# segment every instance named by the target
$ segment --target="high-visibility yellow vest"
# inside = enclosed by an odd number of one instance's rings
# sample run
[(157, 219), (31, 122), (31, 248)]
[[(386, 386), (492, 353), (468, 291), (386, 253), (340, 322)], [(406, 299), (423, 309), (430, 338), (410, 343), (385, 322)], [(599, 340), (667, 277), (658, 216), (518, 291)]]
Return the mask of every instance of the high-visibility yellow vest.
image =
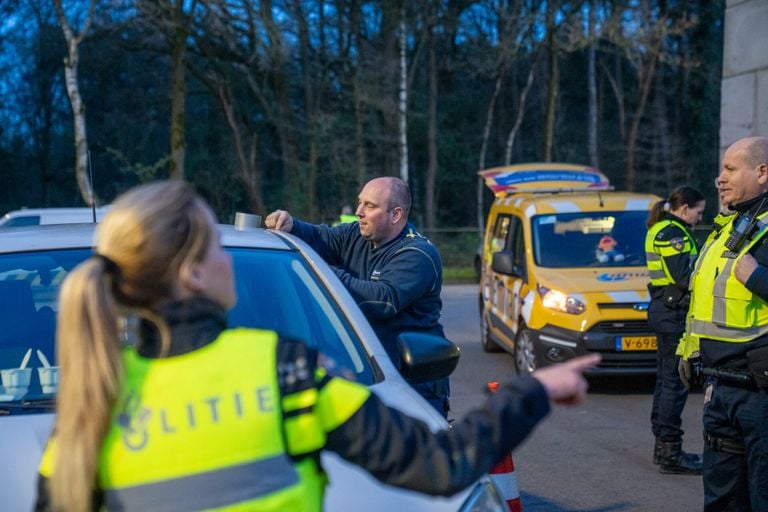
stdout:
[[(327, 379), (321, 369), (318, 377), (325, 385), (315, 386), (316, 375), (307, 375), (307, 361), (277, 361), (277, 336), (274, 332), (249, 329), (225, 330), (216, 341), (202, 348), (182, 355), (159, 359), (142, 358), (132, 348), (124, 351), (124, 381), (101, 452), (98, 479), (107, 507), (131, 510), (186, 510), (197, 509), (286, 511), (318, 511), (322, 509), (322, 500), (326, 479), (315, 455), (324, 446), (327, 432), (344, 423), (371, 394), (366, 387), (340, 379)], [(289, 368), (294, 378), (303, 378), (308, 384), (298, 391), (281, 397), (277, 368)], [(52, 443), (48, 444), (40, 472), (48, 477), (53, 467)]]
[[(690, 312), (686, 319), (686, 331), (680, 340), (676, 350), (676, 354), (687, 360), (693, 355), (700, 351), (700, 338), (690, 333)], [(727, 213), (719, 212), (713, 220), (713, 228), (702, 245), (702, 247), (706, 247), (734, 217), (735, 213)]]
[[(692, 298), (689, 313), (687, 330), (690, 334), (699, 338), (707, 338), (727, 342), (747, 342), (768, 333), (768, 304), (749, 290), (734, 277), (734, 266), (739, 257), (745, 254), (768, 233), (768, 226), (760, 222), (758, 230), (753, 236), (741, 249), (735, 258), (724, 257), (730, 251), (724, 246), (736, 217), (735, 214), (723, 229), (723, 233), (704, 248), (696, 263), (691, 279)], [(768, 214), (764, 213), (757, 217), (762, 221)]]
[[(689, 253), (692, 260), (696, 258), (698, 250), (693, 237), (685, 225), (673, 219), (665, 219), (656, 223), (648, 230), (645, 241), (645, 247), (647, 266), (652, 287), (653, 286), (666, 286), (675, 283), (664, 260), (665, 257), (677, 255), (681, 253)], [(664, 229), (671, 225), (676, 226), (683, 231), (684, 235), (682, 242), (682, 246), (673, 246), (670, 240), (656, 240), (656, 236)]]

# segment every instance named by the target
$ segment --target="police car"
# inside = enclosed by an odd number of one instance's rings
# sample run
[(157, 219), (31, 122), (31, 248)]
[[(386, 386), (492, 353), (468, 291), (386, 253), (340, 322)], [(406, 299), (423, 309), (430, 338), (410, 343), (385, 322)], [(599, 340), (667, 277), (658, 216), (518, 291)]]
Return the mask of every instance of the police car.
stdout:
[[(38, 464), (54, 420), (53, 404), (56, 394), (57, 370), (54, 344), (58, 289), (69, 271), (90, 255), (95, 226), (84, 224), (9, 228), (0, 230), (0, 378), (4, 386), (0, 388), (0, 490), (3, 510), (30, 510), (33, 506)], [(328, 371), (370, 386), (386, 403), (426, 422), (433, 430), (449, 428), (447, 422), (403, 380), (351, 296), (322, 259), (302, 241), (288, 234), (260, 229), (239, 230), (232, 226), (220, 226), (223, 246), (232, 254), (239, 302), (229, 315), (229, 326), (246, 326), (272, 329), (306, 342), (323, 353)], [(325, 496), (325, 510), (408, 511), (501, 511), (505, 506), (488, 477), (482, 478), (476, 485), (450, 498), (436, 498), (383, 485), (358, 468), (331, 454), (323, 454), (323, 464), (331, 480)], [(448, 373), (456, 366), (457, 348), (441, 338), (433, 340), (438, 355), (421, 350), (409, 353), (409, 360), (401, 362), (404, 371), (434, 377)]]
[(108, 206), (93, 208), (27, 208), (11, 211), (0, 217), (0, 228), (25, 226), (55, 224), (84, 223), (100, 221), (110, 208)]
[(650, 299), (647, 289), (649, 278), (645, 262), (644, 241), (649, 210), (659, 198), (653, 195), (614, 191), (606, 177), (596, 169), (581, 165), (556, 163), (532, 163), (489, 169), (479, 173), (495, 196), (488, 218), (483, 244), (480, 291), (481, 343), (486, 351), (505, 350), (514, 355), (518, 373), (529, 373), (538, 368), (592, 352), (601, 353), (603, 362), (590, 373), (613, 374), (655, 374), (656, 339), (647, 322), (647, 309)]

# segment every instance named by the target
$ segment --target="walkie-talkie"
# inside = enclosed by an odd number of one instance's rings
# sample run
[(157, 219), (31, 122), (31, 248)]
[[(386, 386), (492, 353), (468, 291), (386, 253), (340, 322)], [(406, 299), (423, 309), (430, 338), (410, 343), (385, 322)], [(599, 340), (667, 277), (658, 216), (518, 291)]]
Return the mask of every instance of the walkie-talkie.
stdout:
[(741, 216), (736, 222), (728, 238), (724, 244), (727, 250), (723, 253), (723, 257), (730, 258), (736, 258), (746, 242), (752, 239), (758, 227), (758, 219), (757, 215), (762, 209), (766, 199), (764, 198), (760, 203), (754, 214), (746, 213)]

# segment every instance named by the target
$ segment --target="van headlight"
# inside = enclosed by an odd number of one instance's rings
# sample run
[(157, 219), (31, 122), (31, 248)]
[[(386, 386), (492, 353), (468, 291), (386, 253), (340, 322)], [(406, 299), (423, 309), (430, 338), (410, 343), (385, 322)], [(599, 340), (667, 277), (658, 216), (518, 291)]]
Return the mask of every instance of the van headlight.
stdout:
[(503, 501), (496, 488), (490, 480), (485, 479), (476, 484), (469, 496), (462, 505), (458, 512), (508, 512), (507, 504)]
[(585, 307), (584, 303), (574, 297), (557, 290), (547, 288), (543, 286), (539, 286), (538, 291), (541, 297), (543, 307), (550, 309), (571, 314), (580, 314), (585, 311)]

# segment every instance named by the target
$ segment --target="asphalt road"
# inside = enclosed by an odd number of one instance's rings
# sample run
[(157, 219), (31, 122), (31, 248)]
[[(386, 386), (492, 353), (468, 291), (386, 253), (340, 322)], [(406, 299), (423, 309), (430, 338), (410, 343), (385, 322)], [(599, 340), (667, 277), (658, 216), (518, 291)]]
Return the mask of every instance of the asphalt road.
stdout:
[[(661, 475), (652, 463), (653, 440), (649, 419), (654, 379), (603, 378), (590, 381), (590, 391), (586, 404), (573, 408), (558, 407), (513, 454), (524, 512), (570, 512), (665, 511), (680, 512), (702, 510), (703, 490), (700, 476)], [(484, 399), (484, 387), (488, 381), (515, 378), (513, 357), (506, 353), (487, 354), (482, 351), (479, 341), (478, 287), (474, 285), (450, 285), (443, 288), (443, 321), (447, 337), (460, 346), (462, 359), (451, 379), (453, 409), (449, 417), (460, 418)], [(702, 449), (701, 426), (702, 393), (690, 394), (683, 418), (684, 448), (688, 451), (700, 453)]]

